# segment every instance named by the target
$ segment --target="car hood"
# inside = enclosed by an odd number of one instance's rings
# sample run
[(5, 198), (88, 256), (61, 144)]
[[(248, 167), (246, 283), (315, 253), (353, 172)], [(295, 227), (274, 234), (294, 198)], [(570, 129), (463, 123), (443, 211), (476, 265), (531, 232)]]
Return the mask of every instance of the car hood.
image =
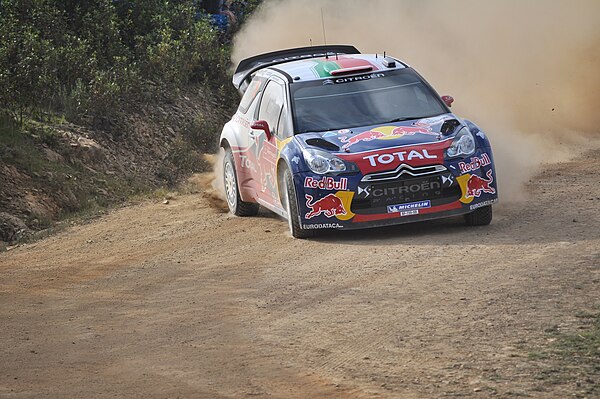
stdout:
[(333, 152), (341, 152), (352, 153), (405, 145), (413, 145), (439, 142), (455, 134), (464, 123), (452, 113), (432, 117), (356, 128), (314, 133), (302, 133), (299, 138), (306, 146), (319, 148)]

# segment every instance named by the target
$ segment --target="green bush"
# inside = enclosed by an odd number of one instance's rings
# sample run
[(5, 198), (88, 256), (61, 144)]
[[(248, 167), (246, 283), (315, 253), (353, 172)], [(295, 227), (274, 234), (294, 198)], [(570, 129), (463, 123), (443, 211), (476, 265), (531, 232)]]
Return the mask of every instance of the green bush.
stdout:
[[(199, 16), (198, 0), (64, 0), (0, 0), (0, 106), (22, 124), (24, 115), (42, 116), (46, 113), (60, 113), (73, 122), (98, 124), (114, 116), (115, 112), (123, 109), (123, 104), (132, 100), (148, 101), (163, 93), (176, 93), (190, 85), (203, 84), (218, 92), (224, 102), (233, 99), (236, 94), (232, 87), (228, 76), (230, 47), (222, 44), (222, 38), (206, 19)], [(255, 0), (248, 5), (248, 10), (255, 8), (259, 1)]]

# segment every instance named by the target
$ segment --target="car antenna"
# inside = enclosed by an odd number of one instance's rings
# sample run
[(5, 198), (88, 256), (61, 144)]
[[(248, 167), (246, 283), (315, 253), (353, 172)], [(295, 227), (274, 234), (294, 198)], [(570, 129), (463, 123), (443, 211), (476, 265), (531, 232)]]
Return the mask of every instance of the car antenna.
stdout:
[(313, 46), (312, 39), (313, 38), (309, 38), (310, 46), (311, 48)]
[[(323, 34), (324, 44), (327, 45), (326, 34), (324, 20), (323, 8), (321, 6), (321, 15)], [(327, 59), (329, 58), (327, 50), (326, 52), (325, 50), (326, 56), (325, 58)]]

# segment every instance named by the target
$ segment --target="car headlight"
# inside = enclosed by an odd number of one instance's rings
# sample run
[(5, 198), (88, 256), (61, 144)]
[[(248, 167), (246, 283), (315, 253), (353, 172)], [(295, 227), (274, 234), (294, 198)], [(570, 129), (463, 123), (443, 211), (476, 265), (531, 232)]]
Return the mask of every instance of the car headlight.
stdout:
[(457, 134), (449, 148), (446, 151), (446, 156), (449, 158), (453, 158), (463, 156), (469, 156), (473, 154), (476, 149), (476, 145), (475, 140), (471, 132), (467, 127), (463, 127)]
[(305, 161), (311, 171), (317, 174), (336, 173), (345, 172), (351, 169), (343, 160), (329, 153), (314, 149), (304, 149), (303, 153)]

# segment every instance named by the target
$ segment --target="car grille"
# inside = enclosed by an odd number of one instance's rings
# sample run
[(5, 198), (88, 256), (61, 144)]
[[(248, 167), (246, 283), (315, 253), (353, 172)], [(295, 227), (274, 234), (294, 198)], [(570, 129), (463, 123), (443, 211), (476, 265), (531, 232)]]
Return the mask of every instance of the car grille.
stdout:
[[(354, 214), (376, 214), (388, 212), (388, 206), (425, 201), (429, 201), (431, 206), (444, 205), (458, 200), (461, 196), (461, 189), (450, 172), (440, 165), (445, 172), (440, 172), (439, 166), (432, 174), (426, 173), (421, 176), (413, 176), (413, 173), (406, 173), (398, 174), (398, 170), (384, 174), (380, 173), (378, 177), (383, 179), (376, 181), (372, 179), (364, 179), (359, 186), (357, 194), (352, 202), (351, 209)], [(402, 176), (391, 180), (386, 178), (395, 175)]]
[(396, 180), (402, 177), (406, 177), (406, 178), (436, 174), (448, 170), (442, 165), (430, 165), (419, 167), (415, 167), (405, 164), (401, 164), (399, 167), (392, 171), (388, 171), (369, 174), (364, 176), (362, 180), (364, 182), (368, 182), (385, 181)]

